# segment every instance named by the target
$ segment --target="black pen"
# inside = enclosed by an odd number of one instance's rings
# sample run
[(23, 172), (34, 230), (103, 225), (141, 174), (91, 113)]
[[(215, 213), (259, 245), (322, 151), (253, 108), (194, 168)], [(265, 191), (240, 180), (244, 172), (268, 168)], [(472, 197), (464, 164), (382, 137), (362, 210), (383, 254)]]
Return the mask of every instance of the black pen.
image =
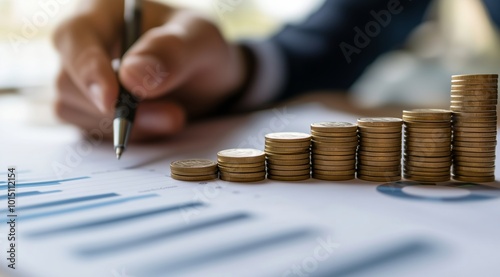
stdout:
[[(119, 94), (115, 108), (115, 114), (113, 124), (113, 128), (114, 146), (117, 159), (119, 159), (126, 148), (133, 123), (135, 116), (138, 100), (120, 84), (119, 90)], [(124, 22), (122, 50), (122, 57), (140, 36), (141, 32), (142, 10), (142, 0), (124, 0)]]

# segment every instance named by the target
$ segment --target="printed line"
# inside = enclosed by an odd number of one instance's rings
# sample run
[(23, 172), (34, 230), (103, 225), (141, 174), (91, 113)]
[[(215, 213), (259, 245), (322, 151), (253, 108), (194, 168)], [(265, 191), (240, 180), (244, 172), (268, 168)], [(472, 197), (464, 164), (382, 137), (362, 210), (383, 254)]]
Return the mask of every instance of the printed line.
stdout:
[[(108, 194), (93, 195), (81, 197), (66, 199), (49, 202), (36, 204), (20, 207), (17, 208), (17, 211), (31, 210), (36, 209), (51, 207), (71, 204), (84, 202), (103, 199), (108, 198), (120, 196), (118, 194), (114, 193), (106, 193)], [(0, 213), (5, 213), (9, 210), (5, 209), (0, 211)]]
[(162, 214), (176, 212), (180, 210), (194, 208), (198, 207), (205, 206), (205, 204), (200, 202), (193, 202), (179, 205), (163, 207), (159, 209), (152, 210), (146, 211), (130, 214), (113, 217), (106, 218), (88, 222), (62, 227), (45, 230), (31, 233), (28, 234), (28, 236), (35, 237), (42, 237), (64, 233), (68, 232), (77, 231), (101, 227), (109, 225), (121, 223), (153, 216)]
[[(20, 183), (16, 184), (16, 187), (19, 188), (34, 187), (47, 186), (60, 185), (61, 183), (78, 180), (87, 179), (91, 177), (84, 176), (86, 177), (81, 177), (66, 179), (48, 181), (36, 182), (24, 183)], [(9, 186), (5, 185), (0, 185), (0, 190), (7, 190)]]
[(215, 262), (239, 255), (241, 255), (286, 243), (313, 235), (315, 232), (309, 229), (300, 229), (278, 233), (267, 237), (254, 239), (241, 243), (232, 245), (219, 249), (202, 253), (193, 253), (186, 257), (170, 261), (166, 260), (144, 267), (138, 276), (165, 276), (170, 275), (173, 273), (192, 269), (196, 267)]
[(220, 217), (179, 227), (150, 235), (147, 237), (138, 237), (140, 238), (103, 245), (95, 247), (84, 248), (77, 251), (78, 254), (85, 257), (95, 257), (114, 252), (121, 251), (165, 240), (170, 239), (190, 233), (203, 230), (214, 227), (237, 222), (243, 220), (249, 219), (251, 216), (245, 212), (231, 215)]
[[(16, 198), (18, 197), (22, 197), (40, 195), (49, 194), (54, 193), (61, 192), (61, 190), (54, 190), (52, 191), (42, 191), (44, 192), (38, 191), (32, 191), (26, 192), (16, 193)], [(3, 200), (8, 199), (8, 195), (1, 195), (0, 198), (0, 200)]]
[(109, 206), (120, 204), (132, 201), (155, 197), (160, 196), (156, 194), (146, 194), (148, 195), (143, 195), (123, 198), (111, 201), (98, 203), (66, 209), (51, 211), (39, 213), (24, 215), (19, 215), (18, 218), (23, 221), (42, 218), (48, 217), (81, 211), (104, 207)]

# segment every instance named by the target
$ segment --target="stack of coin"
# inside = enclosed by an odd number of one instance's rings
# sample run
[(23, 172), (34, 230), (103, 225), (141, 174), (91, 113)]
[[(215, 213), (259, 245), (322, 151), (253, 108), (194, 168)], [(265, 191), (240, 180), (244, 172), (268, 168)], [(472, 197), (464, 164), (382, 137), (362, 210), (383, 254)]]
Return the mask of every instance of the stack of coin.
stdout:
[(264, 180), (266, 175), (265, 166), (265, 154), (263, 151), (254, 149), (229, 149), (218, 152), (218, 165), (220, 173), (220, 179), (231, 182), (255, 182)]
[(312, 176), (316, 179), (331, 181), (337, 181), (350, 180), (355, 178), (356, 159), (356, 153), (358, 145), (357, 125), (345, 122), (322, 122), (311, 124), (312, 144)]
[(273, 180), (286, 181), (296, 181), (305, 180), (310, 178), (310, 150), (311, 138), (310, 134), (291, 132), (284, 132), (280, 133), (273, 133), (265, 135), (265, 149), (267, 160), (267, 164), (268, 178)]
[(205, 181), (215, 179), (218, 177), (217, 163), (213, 161), (204, 159), (190, 159), (188, 160), (175, 161), (170, 164), (171, 173), (171, 177), (174, 179), (184, 181)]
[(376, 182), (383, 182), (396, 181), (401, 179), (401, 158), (402, 136), (402, 120), (398, 118), (360, 118), (358, 121), (358, 126), (359, 146), (357, 158), (357, 177), (362, 180)]
[(404, 178), (411, 180), (423, 182), (442, 182), (450, 180), (451, 154), (451, 118), (452, 112), (448, 110), (430, 109), (403, 110), (403, 118), (405, 129), (404, 144)]
[(453, 113), (453, 178), (456, 180), (470, 182), (489, 182), (495, 180), (495, 160), (497, 127), (497, 114), (498, 78), (498, 74), (482, 74), (478, 75), (456, 75), (452, 76), (451, 94), (451, 109)]

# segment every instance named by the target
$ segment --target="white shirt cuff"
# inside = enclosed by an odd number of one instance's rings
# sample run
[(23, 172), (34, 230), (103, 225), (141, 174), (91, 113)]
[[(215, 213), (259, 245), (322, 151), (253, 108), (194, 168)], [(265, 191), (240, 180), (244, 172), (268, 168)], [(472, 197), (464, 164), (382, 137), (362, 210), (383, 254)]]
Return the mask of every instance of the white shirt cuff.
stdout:
[(281, 51), (276, 45), (269, 41), (245, 41), (241, 43), (248, 47), (254, 54), (256, 58), (256, 64), (254, 78), (248, 89), (236, 105), (237, 109), (247, 110), (262, 107), (262, 106), (271, 102), (277, 98), (284, 85), (285, 79), (285, 60)]

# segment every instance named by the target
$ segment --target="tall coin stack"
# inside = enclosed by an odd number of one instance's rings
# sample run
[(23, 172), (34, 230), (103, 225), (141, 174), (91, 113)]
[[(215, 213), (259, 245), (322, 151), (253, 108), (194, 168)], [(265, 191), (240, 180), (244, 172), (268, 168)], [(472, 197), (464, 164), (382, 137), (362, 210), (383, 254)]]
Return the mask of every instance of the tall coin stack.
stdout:
[(360, 118), (358, 121), (359, 146), (357, 160), (357, 177), (362, 180), (376, 182), (383, 182), (396, 181), (401, 179), (401, 158), (402, 136), (402, 120), (398, 118)]
[(452, 76), (451, 94), (451, 109), (453, 112), (453, 166), (452, 173), (455, 180), (470, 182), (490, 182), (495, 180), (495, 161), (497, 126), (497, 116), (498, 78), (498, 74), (480, 74), (478, 75), (456, 75)]
[(404, 143), (404, 178), (411, 180), (423, 182), (442, 182), (450, 180), (451, 156), (451, 111), (447, 110), (429, 109), (417, 109), (415, 110), (403, 111), (403, 118), (405, 130)]
[(255, 182), (264, 180), (266, 175), (265, 166), (265, 154), (263, 151), (254, 149), (229, 149), (218, 152), (218, 165), (220, 173), (220, 179), (232, 182)]
[(310, 178), (310, 151), (311, 137), (309, 134), (293, 132), (284, 132), (280, 133), (270, 133), (265, 136), (265, 151), (267, 159), (267, 164), (268, 178), (273, 180), (286, 181), (296, 181), (305, 180)]
[(311, 124), (312, 144), (312, 176), (316, 179), (331, 181), (340, 181), (355, 179), (356, 158), (356, 154), (358, 143), (357, 126), (353, 124), (345, 122), (323, 122)]

